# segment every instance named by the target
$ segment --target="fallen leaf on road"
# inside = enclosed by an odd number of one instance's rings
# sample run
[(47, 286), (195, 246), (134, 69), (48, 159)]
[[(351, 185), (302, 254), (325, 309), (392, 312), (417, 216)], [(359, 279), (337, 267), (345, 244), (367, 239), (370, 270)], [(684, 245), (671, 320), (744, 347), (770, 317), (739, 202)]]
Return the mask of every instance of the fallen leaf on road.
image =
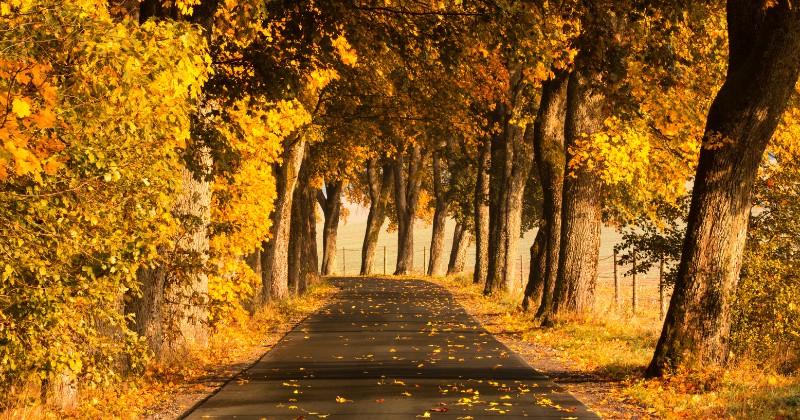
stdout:
[(341, 403), (354, 402), (351, 400), (347, 399), (343, 397), (338, 396), (336, 397), (336, 401), (337, 403)]

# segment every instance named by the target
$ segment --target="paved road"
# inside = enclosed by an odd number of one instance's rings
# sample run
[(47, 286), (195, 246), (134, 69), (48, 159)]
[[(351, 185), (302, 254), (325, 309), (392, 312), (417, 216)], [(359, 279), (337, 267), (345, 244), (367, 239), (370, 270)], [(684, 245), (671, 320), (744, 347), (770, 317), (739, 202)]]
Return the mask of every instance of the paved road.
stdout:
[(500, 343), (484, 329), (442, 288), (426, 281), (365, 278), (343, 279), (332, 280), (342, 289), (328, 306), (310, 316), (287, 335), (256, 364), (188, 415), (188, 419), (217, 418), (287, 419), (343, 418), (354, 419), (412, 419), (417, 418), (480, 419), (525, 417), (542, 419), (599, 418), (572, 396), (526, 364), (522, 358)]

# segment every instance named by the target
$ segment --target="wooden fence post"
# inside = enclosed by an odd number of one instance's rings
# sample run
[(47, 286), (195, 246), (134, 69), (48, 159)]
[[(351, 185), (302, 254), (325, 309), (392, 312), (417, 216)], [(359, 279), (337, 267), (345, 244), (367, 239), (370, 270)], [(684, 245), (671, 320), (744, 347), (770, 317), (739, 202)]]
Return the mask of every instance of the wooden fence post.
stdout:
[(617, 251), (618, 250), (614, 249), (613, 256), (613, 265), (614, 287), (614, 303), (617, 310), (619, 310), (620, 304), (620, 292), (618, 275), (617, 266)]
[(635, 249), (633, 251), (633, 265), (632, 288), (632, 310), (633, 314), (637, 314), (638, 304), (638, 295), (637, 272), (636, 273), (637, 266), (637, 253)]

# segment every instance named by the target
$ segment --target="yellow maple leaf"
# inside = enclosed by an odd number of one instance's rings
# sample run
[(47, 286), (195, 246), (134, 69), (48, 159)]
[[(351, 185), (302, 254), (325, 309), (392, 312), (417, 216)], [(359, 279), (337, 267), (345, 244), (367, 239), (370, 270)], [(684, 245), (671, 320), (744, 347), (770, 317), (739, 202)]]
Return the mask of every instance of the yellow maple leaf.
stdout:
[(16, 98), (12, 102), (12, 112), (20, 118), (25, 118), (31, 115), (30, 105), (26, 101)]

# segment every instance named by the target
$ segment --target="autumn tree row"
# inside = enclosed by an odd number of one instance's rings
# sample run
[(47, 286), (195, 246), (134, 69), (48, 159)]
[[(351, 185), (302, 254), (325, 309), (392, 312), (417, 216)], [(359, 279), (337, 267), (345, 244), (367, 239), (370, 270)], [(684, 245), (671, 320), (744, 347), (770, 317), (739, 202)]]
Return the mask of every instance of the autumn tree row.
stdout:
[[(387, 218), (398, 234), (397, 275), (409, 274), (413, 266), (414, 220), (424, 217), (434, 224), (428, 275), (444, 274), (444, 224), (448, 217), (457, 220), (447, 273), (464, 272), (466, 249), (474, 238), (477, 250), (473, 279), (489, 294), (508, 292), (517, 277), (515, 259), (521, 233), (538, 226), (524, 304), (545, 324), (592, 310), (602, 224), (657, 219), (659, 205), (679, 202), (692, 184), (686, 234), (662, 337), (648, 373), (655, 376), (683, 363), (724, 363), (754, 184), (772, 136), (771, 156), (792, 156), (797, 112), (793, 106), (800, 60), (800, 17), (789, 1), (672, 2), (588, 2), (252, 1), (102, 2), (90, 0), (24, 0), (0, 6), (0, 113), (0, 194), (2, 273), (0, 290), (0, 383), (17, 384), (38, 376), (46, 387), (102, 386), (146, 365), (148, 354), (164, 361), (205, 347), (216, 326), (244, 322), (270, 305), (301, 293), (320, 275), (331, 274), (335, 262), (336, 234), (345, 199), (370, 206), (362, 253), (362, 275), (375, 272), (376, 241)], [(316, 248), (318, 207), (324, 220), (322, 256)]]

